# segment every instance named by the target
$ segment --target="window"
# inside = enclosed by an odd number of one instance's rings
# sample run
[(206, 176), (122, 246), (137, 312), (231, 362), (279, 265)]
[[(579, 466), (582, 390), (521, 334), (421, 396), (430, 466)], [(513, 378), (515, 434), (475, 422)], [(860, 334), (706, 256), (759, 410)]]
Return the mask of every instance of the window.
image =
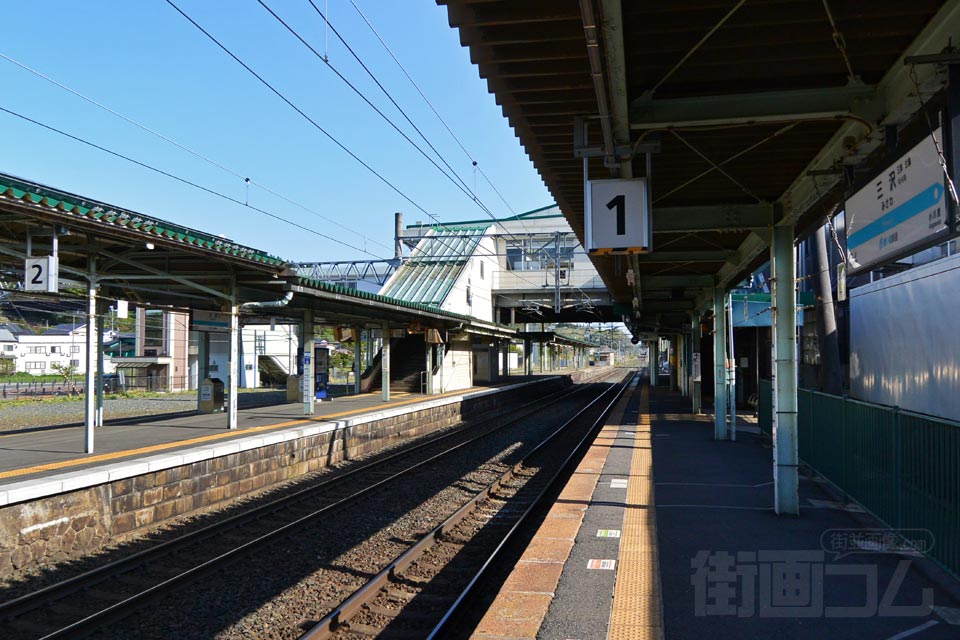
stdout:
[(59, 352), (59, 347), (54, 345), (50, 347), (50, 353), (54, 353), (54, 354)]
[(80, 363), (79, 359), (71, 359), (70, 362), (70, 366), (73, 367), (79, 367)]
[(41, 370), (41, 371), (45, 369), (45, 362), (27, 362), (25, 366), (26, 370), (30, 371), (31, 370)]
[(144, 314), (144, 347), (155, 350), (158, 355), (165, 350), (164, 347), (165, 343), (164, 336), (165, 322), (163, 310), (153, 309), (147, 309)]
[(70, 353), (80, 353), (81, 351), (81, 347), (77, 345), (72, 345), (70, 348)]
[(4, 345), (4, 351), (6, 352), (10, 352), (14, 351), (14, 345), (10, 344), (8, 345)]
[(41, 354), (45, 353), (44, 348), (45, 347), (39, 346), (30, 346), (27, 350), (28, 354)]

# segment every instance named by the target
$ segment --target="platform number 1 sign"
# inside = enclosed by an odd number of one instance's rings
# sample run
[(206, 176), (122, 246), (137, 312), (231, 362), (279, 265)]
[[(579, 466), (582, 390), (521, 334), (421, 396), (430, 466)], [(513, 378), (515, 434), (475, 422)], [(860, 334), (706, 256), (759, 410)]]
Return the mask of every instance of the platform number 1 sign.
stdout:
[(587, 209), (585, 219), (585, 232), (588, 252), (602, 254), (626, 254), (650, 251), (650, 220), (645, 178), (634, 179), (595, 180), (587, 182)]
[(36, 258), (26, 258), (24, 272), (24, 290), (29, 291), (35, 291), (55, 293), (58, 291), (58, 258), (54, 256), (47, 256)]

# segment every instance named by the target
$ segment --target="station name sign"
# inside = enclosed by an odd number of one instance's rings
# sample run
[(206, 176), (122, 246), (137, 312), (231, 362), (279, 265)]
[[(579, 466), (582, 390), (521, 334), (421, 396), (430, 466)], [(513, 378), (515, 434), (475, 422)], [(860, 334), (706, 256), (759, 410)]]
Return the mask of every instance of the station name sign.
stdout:
[[(845, 208), (848, 258), (851, 273), (855, 273), (943, 241), (943, 237), (948, 233), (948, 214), (944, 174), (939, 162), (936, 146), (929, 135), (887, 166), (872, 180), (847, 199)], [(933, 132), (938, 142), (942, 144), (942, 127)]]
[(231, 318), (230, 313), (199, 310), (192, 310), (191, 314), (190, 329), (196, 331), (221, 332), (229, 332), (231, 327), (230, 322)]

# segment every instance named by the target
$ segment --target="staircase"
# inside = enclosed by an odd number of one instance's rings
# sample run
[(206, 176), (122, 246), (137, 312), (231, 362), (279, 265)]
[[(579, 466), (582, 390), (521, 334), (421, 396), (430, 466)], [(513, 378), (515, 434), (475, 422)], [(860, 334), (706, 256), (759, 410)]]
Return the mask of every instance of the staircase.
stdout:
[[(404, 392), (421, 393), (421, 375), (425, 368), (425, 344), (423, 335), (414, 334), (403, 338), (397, 338), (391, 339), (390, 348), (390, 393)], [(374, 359), (373, 364), (361, 375), (361, 392), (366, 393), (381, 389), (381, 366), (382, 350)]]
[(258, 358), (258, 366), (261, 382), (269, 386), (274, 386), (276, 385), (285, 386), (288, 374), (286, 358), (282, 359), (276, 356), (260, 355)]

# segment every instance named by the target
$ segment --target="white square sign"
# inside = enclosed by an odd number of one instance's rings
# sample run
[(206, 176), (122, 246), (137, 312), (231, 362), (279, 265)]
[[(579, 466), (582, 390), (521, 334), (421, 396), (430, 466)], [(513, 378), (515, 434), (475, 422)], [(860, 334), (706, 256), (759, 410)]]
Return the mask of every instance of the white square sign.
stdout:
[(58, 293), (58, 256), (46, 256), (37, 258), (26, 258), (24, 272), (24, 290), (29, 291), (37, 291), (53, 293)]
[(594, 253), (628, 254), (645, 252), (651, 250), (650, 217), (647, 196), (646, 180), (642, 178), (630, 179), (593, 180), (587, 182), (587, 209), (585, 219), (585, 237), (588, 251)]

